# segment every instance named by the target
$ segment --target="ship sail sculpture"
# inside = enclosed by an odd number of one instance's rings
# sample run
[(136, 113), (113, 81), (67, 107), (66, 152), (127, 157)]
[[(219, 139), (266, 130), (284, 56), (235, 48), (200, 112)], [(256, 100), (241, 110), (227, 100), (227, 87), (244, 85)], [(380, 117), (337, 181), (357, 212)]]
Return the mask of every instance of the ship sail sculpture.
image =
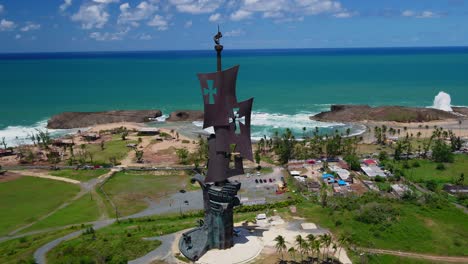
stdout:
[(238, 101), (236, 94), (236, 82), (239, 65), (223, 71), (221, 61), (221, 54), (223, 47), (220, 43), (221, 33), (218, 28), (218, 33), (214, 36), (215, 46), (217, 53), (217, 71), (213, 73), (198, 74), (204, 103), (204, 128), (213, 127), (216, 134), (211, 134), (208, 140), (209, 156), (207, 176), (197, 175), (191, 180), (202, 185), (205, 215), (204, 220), (200, 222), (200, 226), (183, 234), (179, 242), (179, 249), (184, 256), (191, 260), (196, 261), (210, 249), (226, 249), (233, 246), (233, 208), (241, 204), (236, 195), (242, 185), (238, 182), (231, 182), (228, 178), (237, 175), (243, 174), (243, 158), (253, 160), (250, 132), (250, 127), (253, 98), (243, 101)]

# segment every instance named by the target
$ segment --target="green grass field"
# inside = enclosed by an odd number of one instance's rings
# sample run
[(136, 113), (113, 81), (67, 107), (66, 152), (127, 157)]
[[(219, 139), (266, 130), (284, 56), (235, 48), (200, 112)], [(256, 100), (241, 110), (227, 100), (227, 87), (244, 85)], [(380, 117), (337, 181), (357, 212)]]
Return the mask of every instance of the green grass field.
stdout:
[(63, 169), (62, 170), (52, 171), (48, 174), (55, 176), (67, 178), (77, 180), (81, 182), (85, 182), (98, 177), (109, 172), (111, 170), (107, 169), (103, 169), (85, 170)]
[(102, 150), (100, 144), (91, 144), (87, 145), (87, 149), (93, 156), (93, 162), (96, 164), (111, 164), (110, 159), (114, 156), (118, 162), (124, 159), (131, 150), (131, 149), (126, 146), (127, 144), (138, 143), (134, 140), (121, 140), (120, 136), (114, 135), (112, 140), (105, 143), (104, 151)]
[(43, 233), (10, 240), (0, 243), (0, 259), (2, 264), (35, 263), (33, 260), (33, 255), (35, 251), (41, 246), (47, 243), (52, 240), (66, 235), (75, 231), (80, 230), (76, 226), (62, 230)]
[[(373, 248), (397, 250), (445, 255), (468, 256), (468, 240), (468, 216), (448, 203), (441, 209), (426, 207), (407, 202), (381, 200), (377, 198), (366, 202), (360, 201), (355, 201), (348, 205), (348, 209), (339, 210), (324, 208), (312, 203), (303, 203), (297, 206), (299, 215), (305, 217), (309, 220), (329, 229), (337, 236), (341, 234), (348, 234), (357, 246)], [(391, 204), (397, 215), (396, 219), (374, 223), (367, 223), (357, 220), (357, 216), (363, 209), (358, 206), (372, 203)]]
[[(104, 190), (109, 196), (117, 207), (121, 216), (130, 215), (141, 211), (147, 208), (147, 202), (145, 202), (145, 198), (149, 198), (156, 201), (160, 198), (171, 194), (177, 192), (181, 189), (188, 189), (189, 185), (188, 176), (183, 172), (142, 172), (126, 171), (124, 172), (119, 172), (109, 179), (103, 187)], [(109, 211), (109, 215), (114, 215), (114, 211)]]
[(24, 230), (23, 232), (45, 229), (47, 228), (64, 226), (68, 225), (85, 223), (93, 221), (98, 219), (100, 215), (100, 212), (95, 200), (97, 197), (92, 197), (90, 193), (84, 194), (84, 196), (73, 202), (68, 206), (58, 211), (52, 215), (43, 220), (38, 222), (30, 227)]
[[(53, 264), (58, 263), (100, 263), (100, 261), (105, 259), (105, 263), (127, 263), (127, 261), (143, 256), (160, 245), (160, 241), (154, 241), (142, 240), (146, 237), (153, 237), (173, 233), (185, 229), (197, 226), (197, 219), (201, 218), (202, 214), (195, 214), (193, 215), (176, 215), (156, 216), (144, 218), (124, 220), (102, 229), (96, 231), (94, 235), (92, 234), (83, 235), (78, 238), (62, 243), (50, 252), (47, 257), (49, 263)], [(242, 221), (255, 217), (256, 213), (241, 213), (235, 215), (235, 222)]]
[[(446, 170), (436, 170), (437, 163), (429, 160), (417, 160), (420, 166), (415, 168), (413, 165), (416, 161), (409, 161), (410, 169), (403, 169), (405, 173), (405, 177), (409, 180), (419, 183), (425, 183), (428, 181), (433, 180), (441, 187), (447, 183), (452, 183), (459, 177), (461, 173), (464, 173), (465, 177), (464, 185), (468, 185), (468, 155), (455, 155), (455, 161), (452, 163), (444, 163)], [(402, 161), (397, 164), (401, 169), (402, 165)]]
[(40, 217), (52, 211), (66, 201), (69, 200), (79, 192), (80, 188), (76, 185), (50, 180), (31, 177), (22, 177), (16, 180), (0, 183), (0, 235), (4, 235), (13, 230), (36, 220)]
[[(437, 262), (426, 260), (411, 258), (388, 255), (366, 254), (362, 257), (365, 262), (365, 263), (372, 264), (397, 264), (395, 263), (402, 264), (447, 264), (447, 262), (443, 262), (437, 261)], [(354, 256), (353, 259), (353, 263), (360, 263), (362, 258), (358, 256)]]

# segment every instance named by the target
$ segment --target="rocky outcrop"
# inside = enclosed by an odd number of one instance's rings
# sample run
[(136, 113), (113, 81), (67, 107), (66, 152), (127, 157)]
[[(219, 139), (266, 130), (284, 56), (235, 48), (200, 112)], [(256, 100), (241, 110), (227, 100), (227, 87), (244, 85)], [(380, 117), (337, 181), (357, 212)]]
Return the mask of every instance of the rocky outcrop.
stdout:
[(331, 105), (331, 111), (323, 112), (311, 117), (311, 119), (319, 121), (340, 122), (357, 122), (366, 120), (373, 121), (384, 121), (407, 122), (425, 122), (439, 120), (453, 119), (458, 117), (456, 114), (436, 109), (428, 108), (405, 107), (399, 106), (391, 106), (371, 107), (367, 105)]
[(204, 117), (204, 112), (200, 110), (179, 110), (171, 113), (170, 114), (166, 121), (172, 122), (191, 121), (202, 121)]
[(116, 111), (94, 112), (65, 112), (54, 116), (48, 120), (47, 128), (52, 129), (66, 129), (88, 127), (95, 125), (102, 124), (124, 122), (130, 122), (141, 123), (148, 122), (155, 118), (160, 117), (162, 114), (160, 110), (118, 110)]

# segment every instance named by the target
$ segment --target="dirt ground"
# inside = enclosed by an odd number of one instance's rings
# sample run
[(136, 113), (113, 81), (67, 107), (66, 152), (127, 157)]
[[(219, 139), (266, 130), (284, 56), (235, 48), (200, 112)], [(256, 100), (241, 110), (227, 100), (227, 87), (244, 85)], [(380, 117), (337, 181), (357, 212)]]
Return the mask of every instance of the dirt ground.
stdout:
[(22, 175), (10, 172), (9, 172), (4, 173), (6, 174), (0, 175), (0, 183), (2, 182), (6, 182), (15, 180), (20, 178), (23, 177)]

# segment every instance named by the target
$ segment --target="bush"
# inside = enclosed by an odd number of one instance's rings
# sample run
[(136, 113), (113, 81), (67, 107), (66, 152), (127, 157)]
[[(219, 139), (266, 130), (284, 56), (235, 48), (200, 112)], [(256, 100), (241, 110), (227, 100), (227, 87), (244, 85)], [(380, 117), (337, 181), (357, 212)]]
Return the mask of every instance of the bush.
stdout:
[(437, 170), (441, 170), (441, 171), (446, 169), (445, 165), (442, 163), (438, 163), (440, 164), (437, 164), (436, 168)]
[(414, 161), (412, 165), (412, 167), (416, 168), (421, 166), (419, 162), (418, 161)]
[(386, 181), (385, 177), (383, 177), (378, 175), (373, 179), (377, 182), (385, 182)]
[(375, 203), (370, 203), (365, 205), (361, 207), (356, 216), (356, 220), (364, 223), (371, 224), (380, 224), (391, 223), (397, 220), (398, 212), (394, 209), (392, 205), (387, 203), (383, 204), (384, 203), (377, 203), (373, 202)]

